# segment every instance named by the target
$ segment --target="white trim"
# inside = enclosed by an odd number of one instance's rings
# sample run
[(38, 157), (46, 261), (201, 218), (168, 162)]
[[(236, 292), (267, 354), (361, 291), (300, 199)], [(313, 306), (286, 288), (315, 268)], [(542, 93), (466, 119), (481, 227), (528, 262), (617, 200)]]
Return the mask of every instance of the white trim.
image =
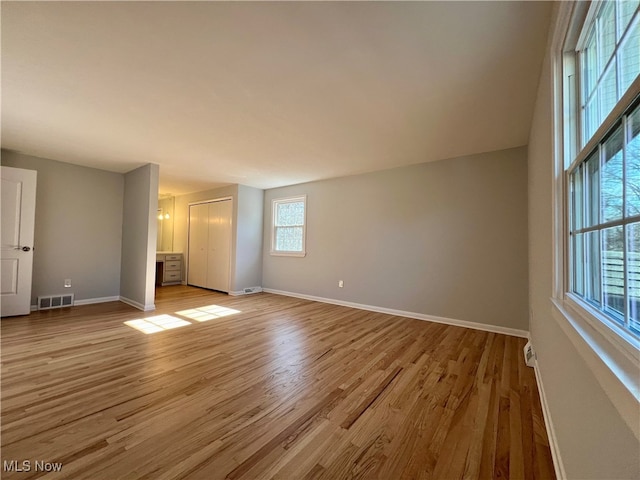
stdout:
[(188, 207), (195, 205), (203, 204), (212, 203), (230, 200), (233, 200), (234, 196), (224, 196), (226, 197), (222, 197), (206, 200), (202, 200), (188, 203)]
[[(553, 260), (552, 285), (554, 296), (561, 297), (566, 285), (565, 274), (565, 260), (567, 256), (565, 237), (565, 219), (566, 212), (565, 205), (566, 199), (565, 195), (564, 142), (565, 125), (564, 120), (564, 55), (563, 51), (569, 30), (573, 24), (576, 16), (582, 7), (574, 2), (561, 2), (555, 24), (551, 43), (550, 58), (550, 77), (551, 107), (552, 111), (550, 124), (552, 144), (553, 166), (552, 184), (551, 188), (552, 196), (552, 236), (551, 240)], [(577, 123), (576, 128), (580, 128), (580, 116), (578, 111), (575, 118)]]
[[(573, 48), (577, 50), (582, 50), (584, 49), (588, 39), (593, 30), (595, 26), (596, 16), (599, 12), (602, 7), (602, 2), (592, 2), (590, 5), (588, 10), (580, 27), (580, 33), (575, 45), (572, 45)], [(584, 25), (591, 25), (587, 30), (583, 28)]]
[(252, 290), (249, 292), (245, 291), (246, 289), (235, 291), (229, 291), (228, 294), (232, 296), (239, 296), (252, 294), (257, 293), (259, 293), (263, 291), (262, 287), (256, 286), (252, 287), (248, 287), (246, 288)]
[(309, 300), (375, 312), (438, 323), (484, 331), (520, 337), (524, 338), (528, 338), (529, 332), (525, 330), (467, 321), (447, 318), (400, 310), (345, 301), (291, 292), (278, 290), (267, 288), (263, 288), (263, 292)]
[[(270, 251), (270, 255), (273, 256), (297, 257), (304, 257), (306, 256), (306, 252), (294, 252), (274, 251)], [(304, 232), (303, 235), (304, 237)]]
[(534, 362), (534, 369), (538, 391), (543, 413), (544, 420), (549, 441), (550, 447), (555, 472), (557, 480), (563, 480), (567, 478), (562, 459), (554, 425), (552, 420), (551, 413), (544, 388), (540, 370), (539, 370), (537, 359)]
[(110, 302), (119, 301), (121, 297), (119, 296), (112, 296), (108, 297), (102, 297), (77, 300), (74, 301), (74, 306), (79, 306), (93, 304), (103, 303)]
[(155, 305), (153, 304), (144, 305), (140, 303), (125, 297), (121, 296), (120, 295), (119, 300), (120, 301), (134, 307), (138, 309), (146, 312), (155, 310)]
[(637, 358), (629, 358), (628, 353), (618, 348), (607, 338), (594, 329), (591, 323), (582, 318), (579, 310), (574, 310), (567, 304), (552, 298), (553, 309), (552, 316), (569, 339), (607, 396), (636, 438), (640, 440), (640, 423), (638, 423), (638, 411), (640, 400), (640, 369)]

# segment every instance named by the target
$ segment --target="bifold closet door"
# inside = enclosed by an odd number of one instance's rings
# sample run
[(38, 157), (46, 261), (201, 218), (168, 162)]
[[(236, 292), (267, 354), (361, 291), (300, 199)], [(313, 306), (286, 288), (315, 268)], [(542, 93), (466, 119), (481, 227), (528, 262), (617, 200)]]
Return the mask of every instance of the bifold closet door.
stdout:
[(209, 204), (199, 204), (189, 206), (189, 241), (188, 270), (188, 279), (187, 283), (190, 285), (207, 288), (208, 246), (208, 239), (209, 231), (208, 227), (209, 219)]
[(232, 203), (229, 199), (224, 201), (214, 202), (209, 204), (209, 225), (208, 246), (209, 246), (207, 271), (208, 275), (208, 288), (221, 291), (228, 292), (229, 288), (231, 241), (231, 231)]
[(231, 200), (223, 200), (214, 202), (191, 205), (189, 211), (189, 234), (188, 285), (229, 292), (231, 244), (231, 234), (232, 204)]

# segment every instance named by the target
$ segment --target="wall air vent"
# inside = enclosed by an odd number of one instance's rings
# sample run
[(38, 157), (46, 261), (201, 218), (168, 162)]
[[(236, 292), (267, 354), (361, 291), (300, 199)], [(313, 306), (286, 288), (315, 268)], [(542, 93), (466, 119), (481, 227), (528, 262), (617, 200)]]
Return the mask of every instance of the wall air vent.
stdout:
[(57, 295), (39, 296), (37, 305), (39, 310), (44, 310), (60, 308), (73, 306), (74, 302), (74, 294), (60, 294), (62, 295)]

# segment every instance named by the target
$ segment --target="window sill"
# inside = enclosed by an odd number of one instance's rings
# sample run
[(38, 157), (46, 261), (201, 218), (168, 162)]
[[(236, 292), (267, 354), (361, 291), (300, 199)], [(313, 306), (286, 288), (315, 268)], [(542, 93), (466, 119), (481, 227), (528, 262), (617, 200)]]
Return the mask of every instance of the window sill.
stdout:
[(580, 316), (593, 328), (602, 335), (633, 362), (640, 366), (640, 339), (636, 338), (630, 333), (617, 325), (598, 310), (594, 308), (578, 296), (571, 293), (566, 293), (565, 305), (569, 307), (575, 316)]
[(564, 300), (552, 298), (553, 316), (596, 378), (598, 382), (636, 438), (640, 439), (639, 407), (640, 401), (640, 352), (637, 340), (618, 337), (610, 328), (602, 323), (587, 306), (571, 295), (567, 295)]
[(287, 252), (271, 251), (270, 254), (272, 256), (279, 256), (298, 257), (304, 257), (306, 256), (306, 252)]

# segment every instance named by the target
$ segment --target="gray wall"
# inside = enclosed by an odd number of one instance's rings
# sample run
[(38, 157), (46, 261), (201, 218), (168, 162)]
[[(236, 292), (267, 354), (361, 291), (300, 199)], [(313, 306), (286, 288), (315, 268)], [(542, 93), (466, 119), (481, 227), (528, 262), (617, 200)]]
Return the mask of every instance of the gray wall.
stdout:
[(262, 243), (264, 192), (263, 190), (242, 185), (238, 185), (238, 208), (236, 225), (237, 229), (235, 282), (232, 287), (232, 291), (238, 291), (248, 287), (258, 287), (262, 285)]
[(568, 479), (612, 479), (637, 478), (640, 467), (640, 444), (611, 402), (610, 392), (605, 391), (552, 314), (551, 297), (553, 293), (553, 248), (552, 241), (553, 213), (552, 196), (553, 174), (553, 157), (551, 131), (552, 122), (550, 62), (548, 54), (544, 62), (528, 149), (529, 169), (529, 242), (530, 328), (533, 345), (537, 352), (539, 372), (546, 395), (561, 457)]
[[(498, 326), (527, 330), (527, 175), (526, 148), (508, 150), (269, 190), (265, 191), (263, 267), (263, 287), (279, 290)], [(307, 193), (307, 254), (305, 258), (273, 256), (269, 254), (271, 199)], [(340, 279), (344, 280), (344, 288), (337, 288)]]
[(154, 308), (155, 262), (156, 253), (158, 189), (159, 167), (153, 164), (148, 164), (124, 175), (124, 190), (122, 234), (122, 254), (120, 288), (120, 296), (146, 311)]
[[(124, 185), (124, 177), (120, 174), (2, 150), (2, 165), (38, 171), (35, 229), (35, 242), (32, 299), (31, 304), (36, 305), (38, 295), (74, 293), (76, 301), (118, 296), (120, 292), (121, 241), (122, 229), (122, 208)], [(64, 288), (64, 278), (72, 279), (72, 288)]]

